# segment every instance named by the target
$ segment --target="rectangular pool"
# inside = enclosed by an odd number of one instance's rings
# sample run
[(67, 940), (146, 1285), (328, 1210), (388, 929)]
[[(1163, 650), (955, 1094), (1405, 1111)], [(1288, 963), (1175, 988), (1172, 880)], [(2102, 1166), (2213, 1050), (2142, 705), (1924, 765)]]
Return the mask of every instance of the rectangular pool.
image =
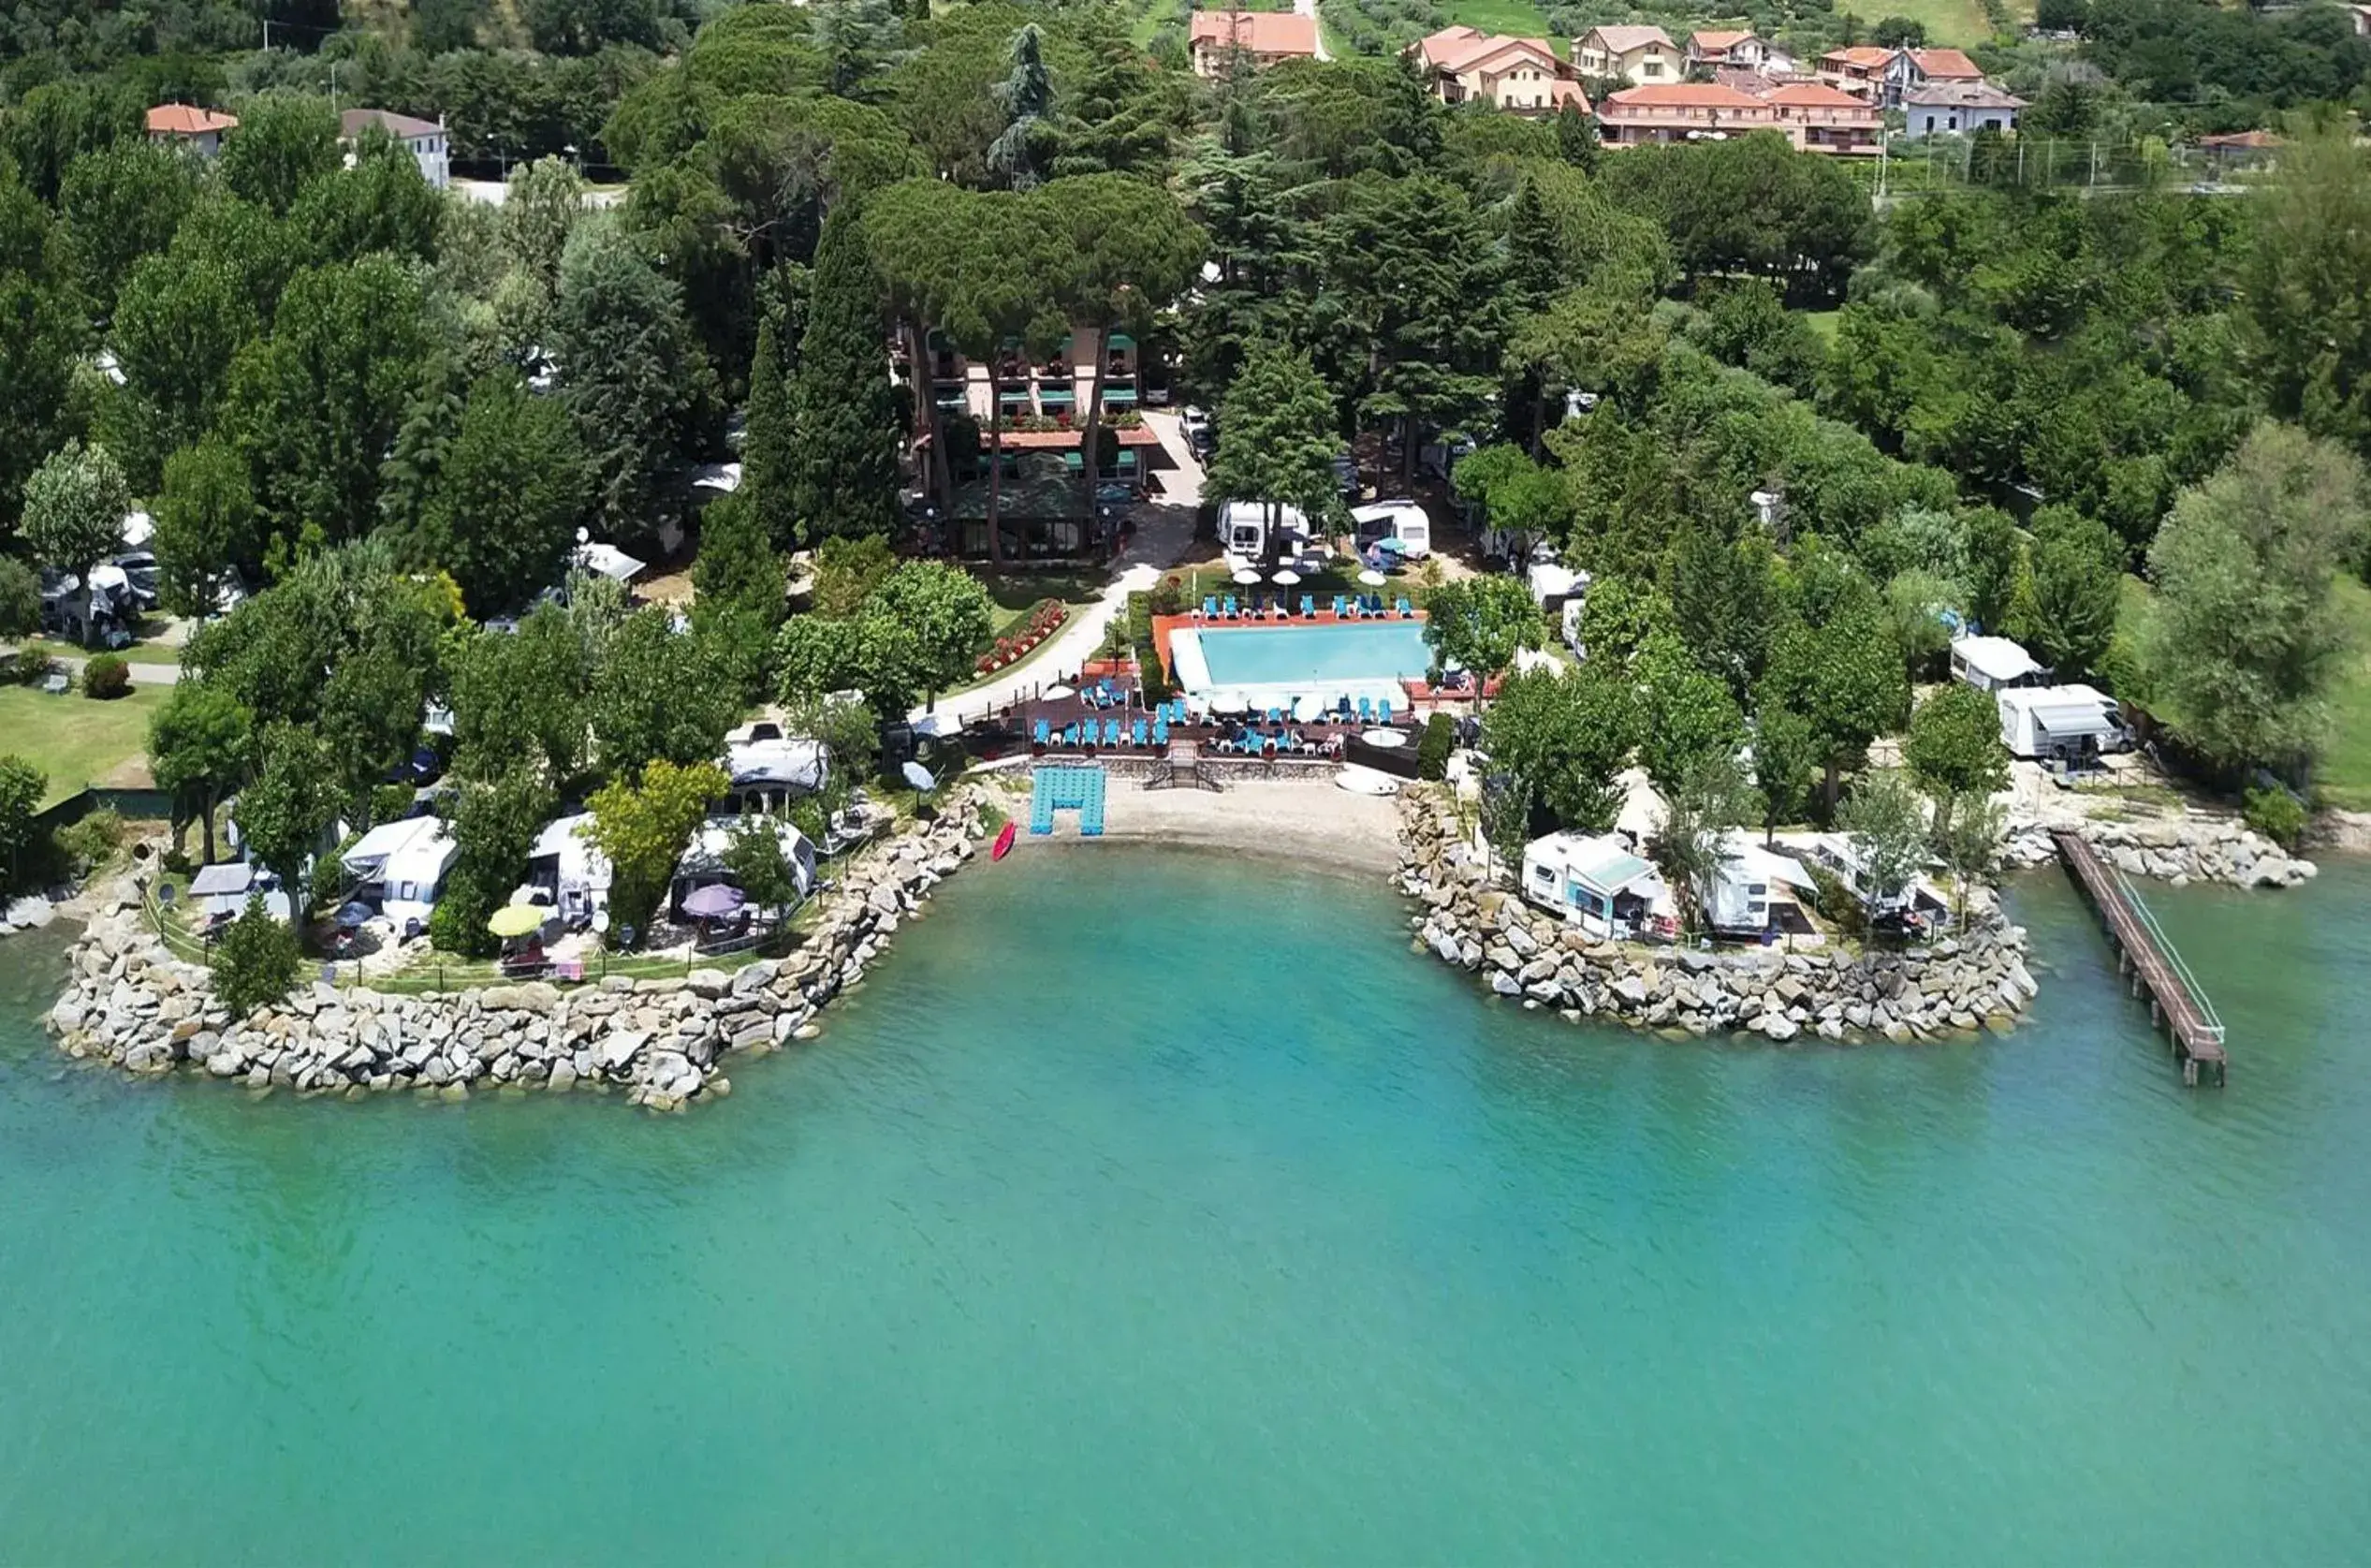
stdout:
[[(1171, 636), (1179, 679), (1189, 691), (1215, 688), (1263, 690), (1289, 688), (1316, 695), (1395, 682), (1404, 677), (1422, 677), (1431, 662), (1419, 620), (1235, 628), (1206, 627)], [(1190, 637), (1195, 646), (1193, 656), (1178, 645)]]

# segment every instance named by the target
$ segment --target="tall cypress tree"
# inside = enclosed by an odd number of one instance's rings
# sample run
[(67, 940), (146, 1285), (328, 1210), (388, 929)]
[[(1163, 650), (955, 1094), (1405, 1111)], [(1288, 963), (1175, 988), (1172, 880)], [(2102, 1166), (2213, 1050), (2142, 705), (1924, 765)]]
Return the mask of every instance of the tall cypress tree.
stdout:
[(770, 313), (761, 321), (750, 374), (748, 403), (742, 453), (744, 472), (741, 490), (749, 498), (756, 519), (776, 549), (788, 550), (798, 542), (797, 520), (799, 515), (795, 487), (793, 392), (783, 374), (774, 316)]
[[(816, 252), (805, 333), (788, 395), (790, 422), (799, 434), (787, 461), (793, 506), (804, 541), (890, 532), (894, 520), (899, 430), (898, 411), (884, 362), (884, 294), (855, 214), (844, 201), (825, 223)], [(750, 435), (755, 440), (754, 406)]]

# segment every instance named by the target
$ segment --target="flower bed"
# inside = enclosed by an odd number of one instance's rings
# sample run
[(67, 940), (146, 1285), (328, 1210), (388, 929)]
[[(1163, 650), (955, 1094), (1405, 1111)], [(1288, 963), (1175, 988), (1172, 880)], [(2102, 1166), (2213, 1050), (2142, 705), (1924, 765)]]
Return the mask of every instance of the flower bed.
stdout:
[(1019, 630), (996, 638), (992, 648), (975, 660), (975, 672), (984, 675), (993, 673), (1024, 658), (1062, 627), (1069, 616), (1069, 608), (1057, 598), (1044, 598), (1034, 603), (1017, 623)]

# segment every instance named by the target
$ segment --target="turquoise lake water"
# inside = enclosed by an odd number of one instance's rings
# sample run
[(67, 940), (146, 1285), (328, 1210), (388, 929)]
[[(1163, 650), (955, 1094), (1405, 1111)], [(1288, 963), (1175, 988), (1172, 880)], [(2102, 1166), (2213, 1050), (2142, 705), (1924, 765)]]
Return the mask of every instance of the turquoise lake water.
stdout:
[(2165, 915), (2235, 1030), (2231, 1089), (2188, 1092), (2104, 966), (2102, 945), (2055, 872), (2020, 887), (2045, 987), (2031, 1027), (1987, 1045), (1806, 1049), (1661, 1044), (1511, 1011), (1406, 946), (1399, 903), (1363, 883), (1114, 844), (1027, 853), (958, 879), (812, 1048), (744, 1066), (728, 1103), (665, 1121), (586, 1097), (446, 1106), (248, 1101), (210, 1082), (138, 1085), (64, 1064), (29, 1023), (54, 983), (56, 942), (0, 950), (0, 1559), (11, 1563), (1276, 1563), (2334, 1564), (2371, 1561), (2371, 872), (2341, 867), (2295, 895), (2167, 894)]
[(1198, 635), (1212, 687), (1325, 686), (1329, 684), (1383, 681), (1424, 674), (1431, 662), (1419, 620), (1397, 620), (1283, 626), (1203, 629)]

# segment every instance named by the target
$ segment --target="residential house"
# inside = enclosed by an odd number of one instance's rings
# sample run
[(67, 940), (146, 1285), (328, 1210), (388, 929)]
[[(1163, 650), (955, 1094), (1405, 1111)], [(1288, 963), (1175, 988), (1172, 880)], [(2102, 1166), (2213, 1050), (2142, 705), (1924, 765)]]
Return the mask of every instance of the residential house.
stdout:
[(1225, 74), (1233, 60), (1244, 60), (1255, 67), (1264, 67), (1287, 59), (1318, 57), (1318, 36), (1316, 16), (1284, 12), (1256, 12), (1231, 10), (1196, 10), (1191, 16), (1188, 44), (1193, 69), (1199, 77), (1213, 78)]
[(1586, 113), (1590, 109), (1573, 67), (1557, 57), (1546, 39), (1487, 34), (1468, 26), (1452, 26), (1430, 35), (1407, 50), (1426, 69), (1437, 96), (1446, 104), (1474, 102), (1524, 115), (1544, 115), (1570, 104)]
[(210, 160), (219, 154), (223, 137), (240, 124), (235, 116), (175, 102), (148, 110), (145, 120), (147, 139), (151, 143), (182, 147)]
[(2371, 5), (2360, 4), (2349, 4), (2344, 7), (2348, 13), (2354, 32), (2359, 37), (2371, 37)]
[(1595, 27), (1573, 41), (1572, 60), (1582, 78), (1625, 81), (1634, 85), (1678, 83), (1685, 76), (1685, 56), (1659, 25), (1611, 25)]
[(341, 116), (341, 139), (351, 147), (368, 125), (378, 125), (413, 155), (424, 179), (432, 188), (442, 190), (449, 187), (449, 137), (445, 125), (386, 110), (359, 109), (344, 110)]
[(1705, 139), (1778, 128), (1777, 112), (1771, 105), (1748, 94), (1714, 84), (1676, 82), (1628, 88), (1609, 95), (1598, 109), (1602, 142), (1609, 148)]
[(1932, 82), (1909, 88), (1901, 100), (1905, 118), (1904, 136), (1914, 139), (1937, 135), (1965, 134), (1985, 129), (2013, 135), (2019, 111), (2026, 107), (2026, 101), (1984, 81)]
[(1795, 73), (1796, 60), (1787, 50), (1763, 39), (1749, 30), (1704, 30), (1691, 34), (1687, 53), (1687, 64), (1691, 74), (1715, 73), (1723, 68), (1734, 68), (1784, 77)]
[(1967, 54), (1957, 49), (1904, 49), (1894, 51), (1882, 72), (1882, 99), (1886, 108), (1901, 108), (1910, 90), (1932, 85), (1956, 83), (1981, 83), (1984, 74)]
[(1957, 638), (1950, 645), (1952, 677), (1983, 691), (1994, 692), (2008, 688), (2037, 684), (2050, 673), (2022, 645), (2010, 638), (1991, 636), (1973, 636)]
[(1598, 939), (1671, 933), (1676, 929), (1673, 901), (1661, 874), (1619, 836), (1557, 833), (1530, 842), (1523, 854), (1520, 887), (1527, 901), (1556, 913)]
[(1817, 82), (1792, 82), (1776, 86), (1759, 95), (1775, 112), (1777, 127), (1786, 133), (1797, 150), (1841, 155), (1874, 156), (1880, 152), (1882, 112), (1872, 103), (1839, 89)]
[(1831, 51), (1820, 58), (1815, 77), (1820, 82), (1860, 97), (1879, 102), (1883, 96), (1886, 70), (1898, 51), (1871, 46), (1859, 46)]

